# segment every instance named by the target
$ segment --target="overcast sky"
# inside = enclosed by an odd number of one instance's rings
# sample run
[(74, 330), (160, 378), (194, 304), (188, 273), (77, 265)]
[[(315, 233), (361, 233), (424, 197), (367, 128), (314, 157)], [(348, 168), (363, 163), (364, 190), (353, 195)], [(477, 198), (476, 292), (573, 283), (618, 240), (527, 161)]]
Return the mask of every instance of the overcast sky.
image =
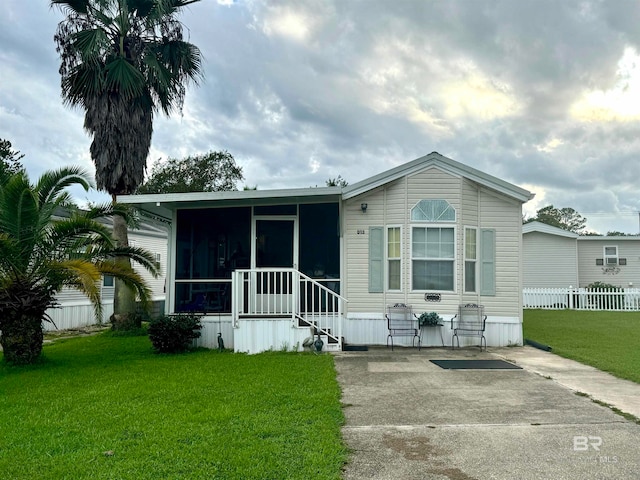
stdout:
[[(640, 1), (412, 1), (404, 0), (228, 1), (203, 0), (189, 7), (182, 16), (190, 41), (200, 47), (204, 58), (204, 82), (188, 89), (183, 114), (156, 118), (148, 167), (158, 159), (227, 149), (244, 169), (245, 184), (261, 189), (318, 186), (339, 175), (352, 183), (434, 151), (535, 192), (536, 198), (524, 206), (529, 215), (542, 206), (573, 207), (588, 218), (588, 228), (602, 233), (613, 229), (635, 234), (639, 231), (640, 189)], [(33, 179), (48, 169), (74, 164), (93, 169), (89, 154), (90, 139), (83, 130), (83, 111), (65, 108), (60, 97), (59, 62), (52, 36), (64, 15), (45, 0), (0, 0), (0, 135), (27, 156), (22, 161)], [(108, 196), (79, 194), (77, 199), (106, 200)]]

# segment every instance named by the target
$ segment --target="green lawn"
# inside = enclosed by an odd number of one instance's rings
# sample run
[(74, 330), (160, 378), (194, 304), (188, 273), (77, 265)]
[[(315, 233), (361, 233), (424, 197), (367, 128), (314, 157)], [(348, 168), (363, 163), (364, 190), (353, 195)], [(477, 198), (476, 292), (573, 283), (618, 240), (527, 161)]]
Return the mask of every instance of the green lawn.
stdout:
[(524, 338), (550, 345), (553, 353), (573, 359), (611, 373), (616, 376), (640, 383), (640, 312), (620, 312), (557, 310), (524, 310)]
[(153, 353), (147, 336), (115, 337), (107, 333), (89, 337), (62, 340), (44, 348), (45, 360), (38, 365), (27, 367), (9, 367), (0, 363), (0, 470), (3, 479), (286, 479), (338, 479), (346, 456), (346, 449), (341, 439), (340, 427), (344, 420), (340, 403), (340, 393), (331, 355), (268, 353), (253, 356), (204, 350), (182, 355), (160, 355)]

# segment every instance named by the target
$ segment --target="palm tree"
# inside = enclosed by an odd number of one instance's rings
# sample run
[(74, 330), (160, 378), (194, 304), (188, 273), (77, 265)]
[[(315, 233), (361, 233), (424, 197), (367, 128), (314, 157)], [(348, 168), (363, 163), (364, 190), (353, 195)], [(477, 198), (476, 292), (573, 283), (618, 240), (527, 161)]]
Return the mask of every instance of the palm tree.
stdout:
[(72, 211), (67, 218), (56, 219), (62, 205), (70, 201), (70, 194), (64, 189), (73, 185), (79, 185), (88, 190), (92, 184), (88, 173), (77, 167), (72, 167), (44, 173), (33, 186), (26, 173), (21, 171), (4, 179), (0, 186), (0, 343), (3, 349), (5, 361), (17, 364), (33, 363), (40, 355), (43, 342), (42, 322), (50, 320), (45, 310), (56, 305), (55, 296), (63, 287), (74, 288), (86, 294), (94, 306), (97, 319), (101, 319), (102, 307), (100, 295), (100, 282), (103, 275), (111, 275), (121, 280), (136, 292), (142, 302), (149, 302), (150, 291), (141, 276), (132, 269), (120, 266), (115, 258), (124, 256), (141, 264), (153, 274), (157, 276), (157, 265), (151, 253), (139, 248), (117, 247), (112, 239), (110, 230), (97, 219), (115, 214), (112, 205), (94, 207), (88, 211)]
[[(183, 8), (200, 0), (52, 0), (51, 4), (59, 7), (66, 13), (66, 19), (60, 23), (54, 38), (61, 61), (60, 73), (63, 98), (68, 105), (83, 108), (85, 112), (84, 128), (94, 137), (89, 151), (96, 168), (96, 181), (98, 188), (111, 194), (115, 203), (117, 195), (134, 193), (143, 180), (152, 134), (153, 115), (159, 109), (167, 115), (173, 110), (182, 108), (187, 82), (197, 82), (201, 74), (201, 54), (197, 47), (183, 40), (183, 25), (176, 19)], [(114, 327), (131, 325), (126, 314), (132, 311), (133, 297), (116, 282)], [(128, 245), (127, 227), (123, 218), (114, 215), (113, 235), (118, 245)]]

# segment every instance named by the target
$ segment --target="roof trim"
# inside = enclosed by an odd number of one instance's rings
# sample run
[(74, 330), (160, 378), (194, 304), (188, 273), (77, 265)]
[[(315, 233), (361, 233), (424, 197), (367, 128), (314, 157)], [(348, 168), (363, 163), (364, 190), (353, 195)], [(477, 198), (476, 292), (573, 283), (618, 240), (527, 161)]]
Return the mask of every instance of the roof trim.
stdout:
[(344, 200), (355, 197), (390, 182), (433, 166), (437, 167), (452, 174), (464, 177), (503, 194), (516, 199), (523, 203), (532, 199), (536, 195), (527, 190), (453, 160), (436, 152), (432, 153), (363, 180), (348, 186), (342, 189), (342, 195)]
[(575, 233), (537, 221), (533, 221), (523, 225), (522, 229), (522, 233), (525, 234), (534, 232), (541, 233), (565, 237), (570, 238), (578, 238), (581, 236)]
[(118, 196), (117, 201), (121, 203), (131, 204), (162, 203), (175, 203), (209, 201), (233, 200), (272, 199), (281, 198), (306, 197), (339, 196), (342, 191), (342, 187), (309, 187), (305, 188), (268, 190), (252, 190), (230, 191), (174, 193), (160, 194), (146, 194), (126, 195)]

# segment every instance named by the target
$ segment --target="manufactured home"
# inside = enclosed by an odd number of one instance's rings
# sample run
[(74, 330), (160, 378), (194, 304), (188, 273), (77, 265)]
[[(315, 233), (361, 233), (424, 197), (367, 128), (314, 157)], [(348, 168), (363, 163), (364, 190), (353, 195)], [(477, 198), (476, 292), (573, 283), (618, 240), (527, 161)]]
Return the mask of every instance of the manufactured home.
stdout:
[(523, 225), (523, 267), (525, 288), (553, 288), (586, 287), (591, 284), (598, 282), (625, 288), (640, 286), (640, 236), (613, 236), (581, 235), (534, 221)]
[[(234, 351), (255, 353), (271, 349), (300, 349), (313, 333), (320, 336), (326, 350), (339, 350), (345, 345), (386, 345), (388, 332), (385, 311), (389, 305), (408, 304), (416, 314), (435, 311), (448, 322), (463, 304), (482, 304), (487, 317), (486, 338), (490, 346), (522, 344), (522, 204), (534, 196), (528, 191), (434, 152), (346, 187), (333, 187), (120, 196), (117, 201), (137, 206), (146, 215), (171, 224), (168, 248), (166, 313), (193, 312), (203, 313), (203, 332), (199, 345), (216, 348), (219, 335)], [(423, 345), (441, 346), (441, 334), (446, 342), (452, 341), (448, 323), (438, 332), (432, 329), (423, 336)]]

